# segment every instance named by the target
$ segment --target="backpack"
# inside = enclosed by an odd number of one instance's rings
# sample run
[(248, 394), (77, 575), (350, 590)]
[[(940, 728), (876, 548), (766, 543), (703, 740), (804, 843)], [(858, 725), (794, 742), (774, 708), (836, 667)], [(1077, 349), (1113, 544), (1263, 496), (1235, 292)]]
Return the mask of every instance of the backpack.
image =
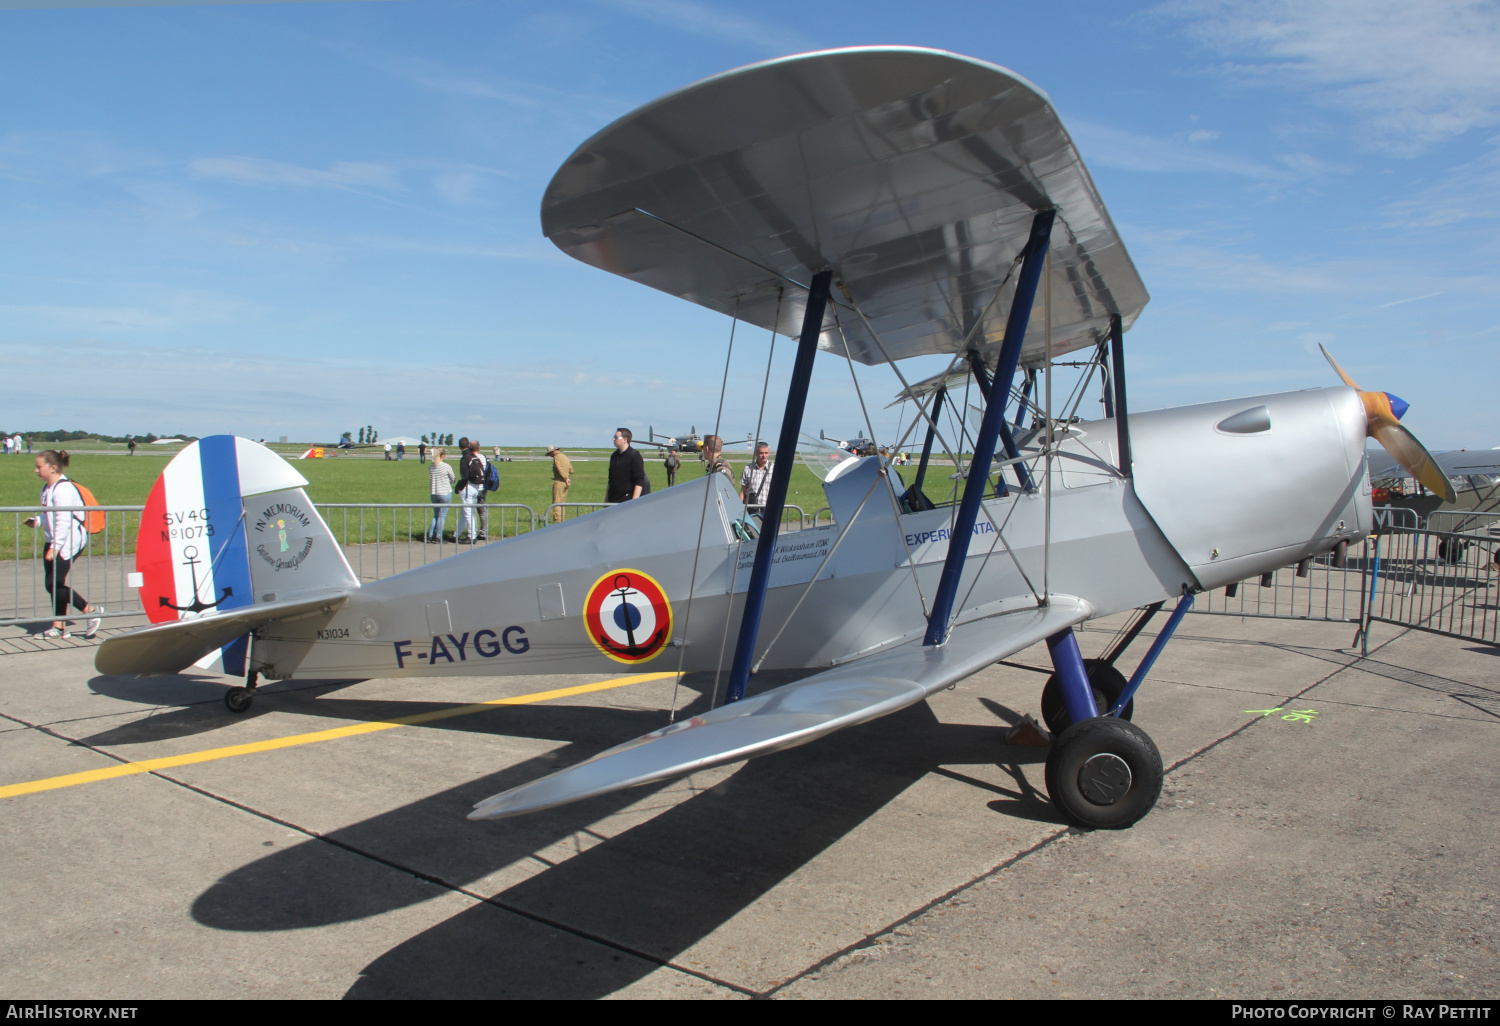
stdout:
[[(104, 511), (90, 511), (80, 517), (88, 533), (93, 534), (101, 533), (105, 529), (107, 517)], [(68, 482), (74, 484), (81, 497), (85, 506), (98, 507), (100, 504), (89, 489), (80, 483), (68, 478)]]
[(500, 480), (498, 470), (493, 460), (488, 462), (484, 478), (484, 489), (489, 492), (497, 491), (499, 486)]

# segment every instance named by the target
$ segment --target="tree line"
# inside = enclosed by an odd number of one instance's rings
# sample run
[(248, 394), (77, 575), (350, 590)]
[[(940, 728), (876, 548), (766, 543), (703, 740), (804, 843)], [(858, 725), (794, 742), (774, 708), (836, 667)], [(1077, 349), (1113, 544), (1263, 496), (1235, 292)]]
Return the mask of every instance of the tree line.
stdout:
[[(446, 433), (433, 432), (421, 435), (421, 442), (430, 445), (446, 445), (450, 446), (454, 444), (454, 433)], [(379, 438), (379, 433), (371, 424), (358, 429), (357, 445), (377, 444)], [(342, 442), (354, 442), (354, 432), (346, 431), (341, 436)]]

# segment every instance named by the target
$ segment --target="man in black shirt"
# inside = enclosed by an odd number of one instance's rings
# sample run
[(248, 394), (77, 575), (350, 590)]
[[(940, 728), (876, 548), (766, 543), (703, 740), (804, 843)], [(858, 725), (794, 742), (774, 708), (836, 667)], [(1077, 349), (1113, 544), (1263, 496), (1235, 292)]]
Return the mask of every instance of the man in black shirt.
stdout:
[(630, 446), (634, 435), (629, 429), (621, 427), (614, 434), (615, 453), (610, 456), (606, 502), (613, 503), (628, 501), (650, 492), (641, 454)]

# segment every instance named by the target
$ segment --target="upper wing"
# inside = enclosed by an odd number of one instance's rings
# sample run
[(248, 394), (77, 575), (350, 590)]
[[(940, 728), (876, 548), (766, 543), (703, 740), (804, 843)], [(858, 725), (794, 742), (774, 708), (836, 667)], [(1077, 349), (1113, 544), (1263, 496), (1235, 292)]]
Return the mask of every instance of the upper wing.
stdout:
[[(1462, 477), (1472, 475), (1489, 475), (1500, 474), (1500, 449), (1476, 449), (1472, 450), (1453, 450), (1431, 453), (1432, 460), (1445, 477)], [(1369, 474), (1372, 480), (1391, 477), (1411, 478), (1410, 473), (1404, 470), (1385, 450), (1371, 450), (1367, 451)]]
[[(1050, 287), (1037, 290), (1037, 304), (1052, 296), (1050, 344), (1055, 355), (1098, 343), (1115, 313), (1128, 329), (1149, 298), (1075, 146), (1044, 93), (1017, 75), (995, 65), (937, 50), (886, 46), (823, 51), (763, 62), (712, 77), (656, 100), (607, 126), (573, 153), (550, 182), (541, 207), (542, 230), (559, 248), (584, 262), (782, 334), (799, 334), (807, 297), (787, 280), (807, 285), (814, 273), (829, 266), (870, 320), (892, 359), (956, 351), (966, 339), (986, 354), (1000, 348), (1014, 287), (1006, 283), (1037, 211), (1057, 210), (1049, 251)], [(832, 307), (844, 306), (836, 326), (831, 308), (819, 346), (867, 364), (884, 362), (869, 332), (836, 289)], [(1024, 341), (1023, 364), (1044, 362), (1048, 333), (1033, 330)]]
[(470, 819), (498, 819), (547, 808), (800, 745), (843, 728), (869, 721), (917, 703), (923, 698), (1092, 615), (1092, 609), (1080, 599), (1054, 595), (1049, 605), (960, 623), (942, 647), (924, 647), (919, 638), (890, 650), (668, 726), (602, 753), (582, 763), (492, 797), (476, 805)]
[(247, 606), (227, 612), (151, 625), (109, 638), (98, 649), (95, 664), (100, 673), (111, 675), (135, 675), (180, 672), (216, 649), (267, 623), (336, 610), (347, 601), (349, 590), (330, 590), (301, 595), (294, 599)]

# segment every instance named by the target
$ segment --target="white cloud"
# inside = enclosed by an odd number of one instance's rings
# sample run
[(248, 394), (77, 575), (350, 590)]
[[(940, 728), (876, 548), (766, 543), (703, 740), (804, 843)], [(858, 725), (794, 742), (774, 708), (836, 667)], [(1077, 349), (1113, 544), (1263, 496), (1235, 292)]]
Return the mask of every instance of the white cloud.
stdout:
[(253, 157), (195, 158), (188, 167), (195, 177), (224, 181), (244, 185), (283, 185), (304, 188), (373, 188), (398, 191), (401, 187), (398, 172), (388, 165), (357, 162), (339, 162), (324, 170)]
[(1500, 218), (1500, 136), (1490, 140), (1490, 150), (1478, 159), (1451, 168), (1430, 185), (1411, 196), (1389, 205), (1386, 211), (1396, 225), (1432, 228), (1474, 220)]
[(1069, 129), (1086, 161), (1132, 171), (1155, 172), (1204, 172), (1230, 174), (1260, 180), (1284, 180), (1292, 177), (1289, 171), (1201, 145), (1218, 138), (1219, 132), (1197, 130), (1179, 138), (1161, 138), (1072, 117), (1069, 121)]
[(682, 0), (597, 0), (605, 6), (664, 27), (692, 35), (738, 45), (775, 55), (787, 54), (809, 49), (811, 45), (798, 33), (743, 17), (721, 8)]
[(100, 133), (89, 131), (60, 131), (56, 132), (10, 132), (0, 137), (0, 176), (52, 185), (81, 179), (100, 178), (126, 173), (145, 173), (161, 169), (166, 162), (152, 154), (123, 145)]
[(439, 173), (433, 179), (433, 187), (439, 195), (450, 202), (457, 203), (470, 202), (483, 179), (481, 175), (468, 171)]
[(1500, 7), (1490, 0), (1172, 0), (1155, 10), (1187, 21), (1193, 37), (1231, 58), (1225, 70), (1249, 79), (1313, 91), (1317, 100), (1355, 112), (1362, 120), (1368, 144), (1398, 152), (1412, 152), (1475, 128), (1500, 123)]

